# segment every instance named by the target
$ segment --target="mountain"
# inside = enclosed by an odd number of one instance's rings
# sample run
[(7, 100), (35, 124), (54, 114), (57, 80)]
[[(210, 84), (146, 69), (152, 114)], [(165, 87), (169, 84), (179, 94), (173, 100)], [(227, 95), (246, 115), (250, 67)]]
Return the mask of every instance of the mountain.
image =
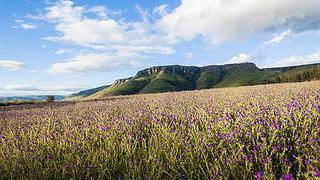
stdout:
[(75, 100), (80, 98), (84, 98), (96, 93), (100, 91), (109, 87), (110, 87), (110, 85), (107, 85), (99, 87), (86, 90), (78, 92), (79, 93), (72, 94), (67, 97), (65, 97), (69, 100)]
[[(31, 95), (27, 96), (16, 96), (4, 97), (0, 97), (0, 102), (17, 101), (38, 101), (47, 100), (48, 96), (46, 95)], [(66, 96), (56, 95), (54, 96), (55, 100), (59, 101), (64, 99), (65, 97)]]
[(116, 80), (111, 86), (105, 86), (80, 92), (71, 96), (74, 98), (83, 98), (90, 99), (101, 98), (109, 96), (127, 95), (147, 93), (157, 93), (202, 89), (229, 87), (263, 84), (307, 81), (320, 79), (320, 64), (314, 64), (297, 66), (260, 69), (253, 63), (242, 63), (238, 64), (214, 65), (204, 67), (186, 66), (175, 65), (151, 67), (138, 72), (134, 77)]

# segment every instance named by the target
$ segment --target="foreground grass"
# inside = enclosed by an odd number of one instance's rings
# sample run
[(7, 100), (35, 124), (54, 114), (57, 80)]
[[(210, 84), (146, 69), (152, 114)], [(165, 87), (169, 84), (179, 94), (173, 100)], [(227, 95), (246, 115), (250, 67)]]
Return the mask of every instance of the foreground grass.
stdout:
[(104, 179), (220, 179), (276, 179), (283, 178), (314, 179), (320, 175), (320, 82), (307, 82), (309, 83), (272, 85), (209, 90), (188, 92), (133, 96), (129, 98), (71, 104), (56, 104), (34, 108), (6, 109), (0, 109), (0, 178), (22, 178), (45, 179), (49, 178)]

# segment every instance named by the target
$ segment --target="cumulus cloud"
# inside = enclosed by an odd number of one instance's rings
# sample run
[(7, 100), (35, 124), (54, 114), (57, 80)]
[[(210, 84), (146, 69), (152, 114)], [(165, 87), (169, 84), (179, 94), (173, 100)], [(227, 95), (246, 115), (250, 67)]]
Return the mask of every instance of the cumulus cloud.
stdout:
[[(119, 20), (109, 17), (108, 10), (103, 6), (97, 6), (89, 8), (74, 5), (73, 1), (67, 0), (60, 0), (52, 6), (46, 8), (46, 12), (42, 17), (55, 25), (55, 30), (61, 35), (57, 36), (52, 36), (45, 38), (48, 40), (66, 42), (86, 47), (96, 48), (97, 47), (102, 47), (115, 50), (119, 47), (128, 46), (138, 47), (137, 49), (144, 49), (139, 47), (157, 47), (168, 48), (173, 42), (164, 34), (153, 32), (155, 31), (145, 18), (143, 22), (125, 22), (123, 19)], [(155, 51), (155, 53), (162, 53), (162, 51)], [(97, 17), (92, 17), (92, 15), (97, 15)], [(138, 8), (139, 12), (143, 9)]]
[[(126, 68), (135, 67), (146, 54), (159, 54), (166, 55), (174, 53), (173, 45), (176, 41), (166, 34), (154, 28), (153, 24), (149, 22), (146, 12), (137, 6), (137, 9), (143, 18), (142, 22), (126, 22), (124, 18), (116, 19), (113, 12), (109, 10), (104, 6), (84, 7), (86, 6), (76, 6), (72, 0), (61, 0), (45, 8), (45, 12), (40, 17), (52, 24), (58, 35), (51, 36), (44, 38), (48, 40), (80, 46), (87, 54), (82, 53), (58, 63), (52, 65), (49, 72), (54, 73), (61, 73), (70, 74), (85, 73), (97, 71), (108, 71)], [(55, 54), (64, 54), (66, 50), (58, 50)], [(159, 7), (158, 13), (163, 13), (165, 7)]]
[(69, 59), (65, 62), (62, 62), (53, 64), (49, 71), (50, 73), (61, 74), (75, 74), (92, 72), (99, 71), (111, 71), (117, 69), (122, 69), (136, 67), (140, 64), (139, 63), (133, 59), (130, 59), (135, 55), (126, 53), (126, 54), (115, 53), (111, 54), (109, 53), (105, 53), (107, 54), (91, 54), (79, 55)]
[(158, 22), (158, 26), (173, 36), (185, 40), (191, 40), (198, 36), (202, 36), (214, 43), (220, 43), (228, 41), (241, 40), (253, 34), (273, 29), (282, 28), (292, 29), (294, 31), (303, 31), (318, 28), (320, 27), (320, 0), (310, 0), (306, 1), (302, 0), (268, 0), (268, 1), (254, 0), (182, 0), (180, 6), (179, 6), (171, 12), (163, 16), (161, 20)]
[(282, 43), (284, 41), (294, 36), (295, 34), (295, 32), (290, 29), (289, 29), (285, 31), (280, 34), (279, 34), (275, 36), (271, 39), (267, 41), (264, 42), (263, 45), (269, 45)]
[(125, 40), (121, 28), (117, 22), (113, 20), (102, 20), (84, 19), (84, 20), (69, 22), (71, 23), (61, 23), (56, 26), (56, 31), (63, 32), (63, 36), (57, 39), (78, 44), (100, 44), (117, 43)]
[(250, 62), (254, 62), (256, 58), (253, 56), (245, 53), (241, 53), (238, 55), (233, 57), (226, 61), (226, 64), (243, 63)]
[(10, 70), (14, 71), (22, 69), (26, 67), (26, 64), (23, 62), (11, 60), (0, 60), (0, 69), (3, 69)]
[(295, 55), (287, 58), (276, 60), (278, 61), (274, 61), (276, 62), (272, 64), (272, 67), (292, 66), (299, 65), (309, 64), (320, 63), (320, 52), (316, 52), (311, 54), (300, 56)]

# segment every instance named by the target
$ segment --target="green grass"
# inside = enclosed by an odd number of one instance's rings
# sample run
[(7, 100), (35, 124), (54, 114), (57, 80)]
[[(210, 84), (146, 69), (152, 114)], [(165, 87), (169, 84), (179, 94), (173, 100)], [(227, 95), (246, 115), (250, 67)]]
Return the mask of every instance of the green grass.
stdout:
[(140, 78), (136, 79), (133, 79), (126, 82), (122, 84), (114, 85), (110, 87), (96, 93), (90, 96), (88, 96), (88, 99), (93, 98), (99, 98), (108, 96), (127, 95), (135, 94), (137, 93), (147, 85), (150, 81), (150, 79), (148, 78)]
[(219, 83), (222, 79), (222, 76), (224, 75), (214, 72), (205, 72), (200, 75), (200, 76), (197, 80), (197, 89), (207, 89), (212, 88), (215, 84)]
[(138, 92), (141, 93), (156, 93), (167, 92), (180, 91), (178, 90), (180, 89), (173, 85), (169, 82), (164, 79), (154, 79), (140, 91)]

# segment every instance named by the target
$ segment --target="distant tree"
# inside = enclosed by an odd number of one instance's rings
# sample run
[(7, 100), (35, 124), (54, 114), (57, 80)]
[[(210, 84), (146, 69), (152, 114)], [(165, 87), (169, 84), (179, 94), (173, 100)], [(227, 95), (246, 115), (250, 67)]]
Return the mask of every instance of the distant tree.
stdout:
[(275, 81), (277, 83), (281, 83), (281, 78), (278, 76), (276, 76)]
[(55, 97), (53, 96), (48, 96), (47, 98), (47, 102), (54, 102), (55, 101)]

